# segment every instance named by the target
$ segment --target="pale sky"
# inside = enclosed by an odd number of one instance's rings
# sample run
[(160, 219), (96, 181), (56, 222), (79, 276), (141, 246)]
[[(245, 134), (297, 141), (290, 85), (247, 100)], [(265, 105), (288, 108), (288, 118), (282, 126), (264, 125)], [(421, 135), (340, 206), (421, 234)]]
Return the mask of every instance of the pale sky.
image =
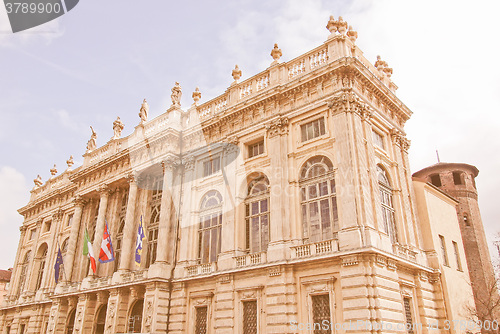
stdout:
[(267, 68), (272, 60), (269, 54), (274, 43), (278, 43), (283, 53), (281, 60), (287, 61), (323, 43), (329, 34), (325, 27), (330, 15), (341, 16), (358, 32), (357, 44), (372, 63), (378, 54), (394, 69), (393, 80), (399, 87), (397, 95), (414, 113), (406, 125), (407, 136), (411, 139), (410, 160), (412, 173), (436, 162), (436, 148), (443, 162), (462, 162), (475, 165), (481, 172), (476, 180), (482, 217), (488, 238), (500, 231), (500, 206), (497, 200), (500, 187), (500, 139), (500, 66), (496, 63), (499, 59), (500, 3), (493, 1), (406, 1), (398, 0), (308, 1), (178, 1), (86, 0), (79, 3), (71, 12), (47, 24), (12, 35), (4, 7), (0, 5), (0, 230), (0, 268), (12, 268), (19, 239), (19, 227), (24, 219), (16, 211), (28, 202), (34, 179), (39, 173), (46, 182), (54, 162), (60, 172), (65, 171), (67, 158), (73, 154), (77, 166), (81, 164), (92, 124), (98, 135), (98, 147), (104, 144), (113, 136), (112, 124), (118, 115), (125, 124), (124, 136), (130, 134), (139, 121), (138, 114), (142, 99), (146, 97), (150, 106), (150, 119), (163, 113), (170, 105), (170, 89), (177, 80), (183, 88), (182, 108), (192, 105), (191, 94), (198, 85), (204, 102), (224, 92), (232, 81), (231, 72), (237, 63), (245, 79)]

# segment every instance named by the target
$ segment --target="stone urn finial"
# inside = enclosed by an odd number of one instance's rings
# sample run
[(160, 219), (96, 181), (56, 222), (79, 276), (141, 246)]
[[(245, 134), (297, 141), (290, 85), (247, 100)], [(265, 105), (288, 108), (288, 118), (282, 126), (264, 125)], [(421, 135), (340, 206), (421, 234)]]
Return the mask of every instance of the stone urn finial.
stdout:
[(393, 73), (393, 69), (389, 67), (388, 66), (387, 62), (386, 62), (382, 60), (380, 55), (377, 56), (377, 60), (374, 64), (374, 65), (380, 73), (382, 75), (386, 74), (389, 79), (391, 77)]
[(114, 134), (112, 138), (110, 139), (118, 139), (121, 137), (121, 133), (124, 127), (124, 123), (121, 121), (120, 117), (116, 117), (118, 118), (113, 122), (113, 128)]
[(71, 155), (69, 159), (66, 161), (68, 168), (67, 170), (71, 170), (71, 169), (74, 164), (73, 156)]
[(337, 22), (337, 28), (339, 32), (341, 35), (345, 35), (347, 30), (347, 26), (348, 26), (347, 22), (343, 20), (344, 19), (340, 16), (339, 15), (339, 20)]
[(275, 42), (274, 47), (271, 52), (271, 55), (273, 59), (274, 59), (273, 64), (277, 64), (278, 63), (281, 56), (282, 56), (282, 52), (280, 48), (278, 48), (278, 44), (276, 43)]
[(147, 121), (148, 118), (149, 106), (146, 100), (147, 99), (144, 99), (142, 104), (141, 105), (139, 116), (141, 120), (141, 124)]
[(55, 176), (57, 174), (57, 170), (56, 165), (55, 163), (52, 169), (50, 169), (50, 172), (52, 176), (51, 178)]
[(42, 179), (40, 175), (36, 175), (38, 176), (32, 181), (35, 183), (35, 188), (41, 187), (43, 184)]
[(236, 83), (237, 83), (239, 79), (240, 79), (242, 75), (242, 71), (239, 68), (237, 64), (234, 69), (232, 71), (232, 76), (235, 81), (233, 82)]
[(327, 24), (326, 27), (329, 31), (331, 35), (329, 36), (332, 37), (333, 37), (337, 31), (337, 21), (335, 20), (333, 15), (331, 15)]
[(201, 97), (201, 93), (199, 89), (199, 87), (196, 87), (195, 91), (192, 93), (192, 97), (194, 101), (193, 105), (198, 105), (199, 100), (200, 102)]
[(356, 39), (358, 38), (358, 34), (357, 32), (353, 30), (352, 26), (349, 26), (347, 33), (347, 35), (352, 42), (355, 43)]

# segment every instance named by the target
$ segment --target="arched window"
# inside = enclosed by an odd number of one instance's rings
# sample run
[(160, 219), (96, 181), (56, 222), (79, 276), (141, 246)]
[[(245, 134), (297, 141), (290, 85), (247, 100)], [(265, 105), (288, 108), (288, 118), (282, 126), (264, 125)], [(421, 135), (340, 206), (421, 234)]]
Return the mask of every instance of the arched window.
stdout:
[(76, 309), (73, 309), (69, 314), (68, 321), (66, 327), (65, 334), (73, 334), (73, 331), (75, 319)]
[(120, 263), (120, 259), (122, 248), (123, 233), (125, 224), (125, 219), (124, 217), (120, 219), (120, 224), (117, 233), (116, 237), (116, 241), (114, 249), (115, 254), (114, 267), (114, 271), (117, 271)]
[(35, 287), (35, 291), (37, 291), (41, 286), (46, 262), (47, 250), (48, 249), (47, 244), (44, 243), (39, 249), (37, 254), (37, 258), (36, 259), (38, 263), (38, 270), (36, 283)]
[(119, 221), (118, 230), (116, 234), (116, 241), (114, 244), (115, 259), (114, 262), (114, 271), (117, 271), (120, 263), (121, 248), (122, 248), (123, 233), (125, 224), (126, 213), (128, 201), (128, 193), (125, 193), (122, 198), (122, 199), (119, 211)]
[(317, 156), (308, 160), (302, 168), (300, 178), (300, 186), (303, 230), (303, 237), (304, 241), (316, 242), (333, 238), (338, 229), (338, 216), (335, 181), (334, 177), (333, 166), (330, 160), (323, 156)]
[(221, 246), (222, 207), (222, 197), (219, 192), (215, 190), (210, 190), (203, 198), (200, 210), (199, 237), (199, 258), (202, 263), (217, 262), (217, 256), (220, 252)]
[(158, 235), (160, 215), (162, 192), (163, 186), (163, 181), (161, 177), (157, 177), (153, 183), (153, 189), (151, 201), (150, 206), (151, 214), (148, 226), (147, 238), (148, 248), (146, 262), (146, 268), (150, 268), (148, 267), (155, 262), (157, 253), (157, 249)]
[(65, 271), (64, 266), (64, 262), (65, 256), (67, 252), (68, 246), (68, 242), (69, 238), (67, 238), (62, 244), (61, 249), (61, 253), (63, 260), (63, 264), (61, 264), (59, 271), (58, 283), (65, 279), (64, 278)]
[(266, 251), (269, 241), (269, 182), (266, 177), (262, 176), (251, 181), (248, 188), (248, 195), (245, 202), (246, 214), (245, 224), (246, 230), (246, 249), (253, 253), (262, 252)]
[(107, 305), (102, 305), (100, 308), (95, 321), (95, 329), (94, 333), (97, 334), (104, 334), (106, 319)]
[(134, 304), (130, 313), (128, 320), (128, 328), (127, 332), (130, 333), (141, 333), (142, 329), (142, 317), (144, 300), (142, 299), (138, 299)]
[(31, 256), (31, 251), (27, 251), (22, 262), (19, 267), (20, 271), (19, 281), (18, 290), (18, 296), (22, 291), (23, 293), (24, 289), (26, 282), (28, 271), (29, 264)]
[(393, 203), (393, 199), (392, 195), (393, 191), (391, 187), (387, 173), (381, 166), (377, 166), (377, 170), (379, 186), (379, 190), (381, 203), (383, 226), (384, 224), (384, 231), (389, 234), (390, 238), (393, 243), (397, 242), (397, 231), (395, 225), (394, 210)]

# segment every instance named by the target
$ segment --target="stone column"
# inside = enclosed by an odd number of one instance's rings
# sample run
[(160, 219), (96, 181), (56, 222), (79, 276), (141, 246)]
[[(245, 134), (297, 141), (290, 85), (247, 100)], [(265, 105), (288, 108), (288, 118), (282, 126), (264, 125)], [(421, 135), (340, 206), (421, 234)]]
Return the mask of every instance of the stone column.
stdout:
[(230, 138), (225, 145), (223, 152), (222, 169), (224, 185), (223, 198), (223, 215), (221, 237), (221, 252), (218, 259), (217, 266), (219, 270), (228, 269), (233, 267), (233, 257), (235, 253), (236, 244), (235, 235), (235, 213), (237, 204), (236, 201), (236, 160), (235, 155), (239, 152), (238, 147), (238, 142), (237, 138)]
[(136, 198), (137, 196), (137, 183), (134, 175), (130, 174), (128, 178), (129, 182), (129, 190), (126, 215), (122, 241), (122, 248), (120, 258), (119, 268), (118, 272), (122, 272), (126, 271), (130, 269), (130, 261), (131, 257), (135, 252), (135, 236), (134, 231)]
[(54, 268), (54, 264), (56, 260), (57, 254), (57, 232), (61, 230), (61, 224), (63, 216), (63, 211), (59, 208), (52, 216), (52, 222), (50, 236), (50, 240), (52, 240), (48, 242), (47, 254), (45, 260), (44, 274), (43, 275), (40, 287), (40, 291), (43, 292), (50, 291), (52, 286), (55, 286)]
[(75, 209), (73, 215), (73, 217), (68, 244), (67, 252), (64, 261), (64, 266), (65, 274), (63, 279), (71, 282), (73, 272), (74, 264), (74, 260), (76, 251), (76, 247), (80, 233), (80, 228), (83, 209), (85, 201), (79, 196), (76, 196), (74, 201)]
[(162, 277), (164, 278), (170, 275), (170, 267), (171, 263), (167, 260), (172, 257), (168, 255), (174, 251), (176, 241), (172, 239), (172, 233), (173, 229), (172, 225), (173, 201), (172, 195), (173, 187), (173, 176), (175, 168), (180, 164), (173, 157), (169, 157), (168, 159), (162, 162), (163, 172), (163, 183), (158, 234), (157, 253), (155, 263), (151, 265), (148, 271), (148, 278), (155, 277)]
[[(102, 237), (104, 229), (105, 219), (106, 214), (109, 195), (109, 189), (107, 185), (104, 185), (99, 188), (100, 196), (100, 200), (98, 212), (98, 216), (96, 226), (96, 230), (94, 236), (93, 245), (94, 255), (97, 263), (101, 245)], [(90, 266), (88, 275), (93, 275), (93, 272)]]
[(25, 259), (21, 256), (24, 256), (24, 254), (21, 254), (22, 250), (22, 245), (24, 245), (24, 240), (26, 236), (26, 233), (27, 229), (24, 225), (19, 228), (20, 232), (20, 239), (15, 260), (15, 264), (14, 269), (11, 276), (12, 277), (9, 291), (7, 297), (9, 299), (15, 296), (15, 292), (18, 288), (18, 284), (20, 284), (19, 280), (17, 277), (20, 260), (21, 261)]
[(286, 257), (284, 243), (284, 238), (289, 235), (289, 228), (285, 222), (289, 222), (289, 212), (287, 193), (289, 184), (288, 169), (287, 144), (289, 128), (288, 118), (279, 116), (278, 118), (272, 121), (266, 126), (267, 132), (267, 146), (268, 152), (271, 162), (271, 175), (268, 175), (270, 183), (270, 224), (269, 231), (270, 233), (267, 260), (271, 262), (273, 261), (282, 260)]
[(184, 177), (182, 185), (183, 189), (182, 198), (182, 204), (181, 208), (177, 208), (177, 210), (182, 210), (179, 213), (181, 221), (180, 236), (179, 244), (178, 263), (175, 275), (183, 275), (183, 267), (194, 264), (197, 256), (193, 254), (193, 249), (195, 247), (193, 240), (197, 240), (195, 230), (198, 226), (193, 218), (193, 210), (194, 202), (192, 190), (195, 178), (194, 171), (195, 161), (194, 157), (191, 155), (183, 158), (183, 169)]

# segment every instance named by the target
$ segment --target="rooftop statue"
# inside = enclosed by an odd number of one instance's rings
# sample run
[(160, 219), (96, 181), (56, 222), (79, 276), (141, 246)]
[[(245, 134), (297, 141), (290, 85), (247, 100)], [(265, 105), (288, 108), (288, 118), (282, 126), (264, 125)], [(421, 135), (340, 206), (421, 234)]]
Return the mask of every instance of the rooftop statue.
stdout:
[(40, 175), (36, 175), (38, 176), (33, 180), (35, 184), (35, 188), (40, 187), (43, 185), (42, 179)]
[(182, 95), (182, 90), (180, 84), (177, 82), (176, 82), (174, 87), (173, 87), (171, 91), (172, 91), (171, 98), (173, 106), (177, 106), (180, 107), (180, 102)]
[(113, 135), (112, 139), (117, 139), (121, 137), (121, 133), (124, 127), (124, 123), (120, 120), (120, 117), (116, 117), (118, 118), (113, 122), (113, 126), (114, 136)]
[(87, 152), (93, 151), (97, 146), (96, 144), (97, 134), (94, 130), (92, 126), (90, 126), (92, 132), (91, 137), (88, 142), (87, 145)]
[(140, 110), (139, 116), (141, 120), (141, 124), (147, 121), (148, 118), (149, 106), (146, 100), (147, 99), (144, 99), (142, 104)]

